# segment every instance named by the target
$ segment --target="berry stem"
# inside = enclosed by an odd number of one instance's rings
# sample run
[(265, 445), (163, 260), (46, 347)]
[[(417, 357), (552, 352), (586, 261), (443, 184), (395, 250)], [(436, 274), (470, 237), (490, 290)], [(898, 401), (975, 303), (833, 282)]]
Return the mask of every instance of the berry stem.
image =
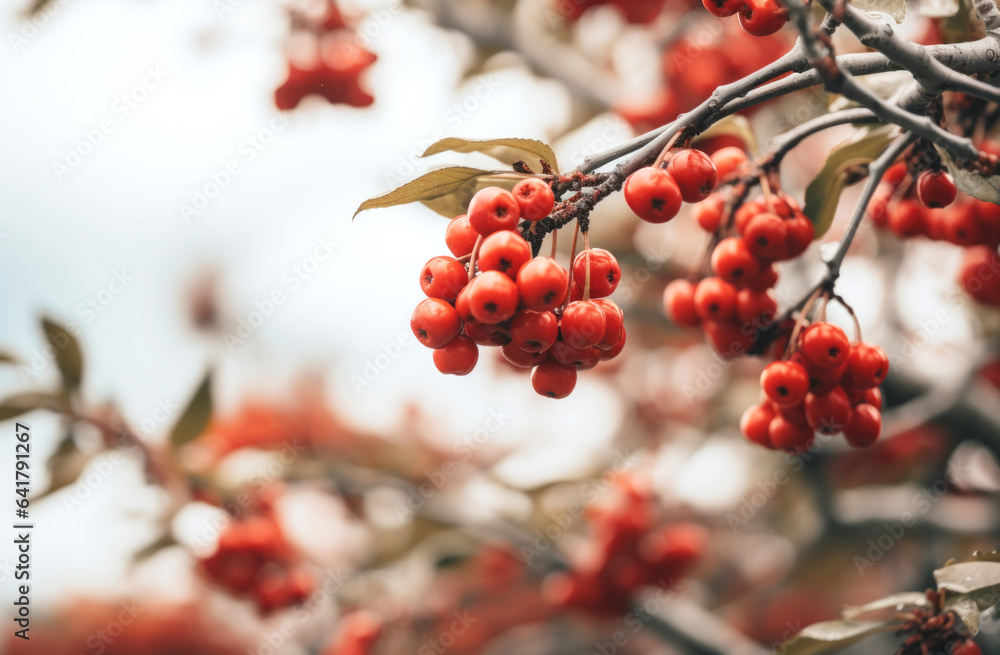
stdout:
[(470, 255), (468, 274), (468, 279), (470, 283), (475, 276), (475, 271), (477, 263), (478, 255), (481, 245), (484, 239), (483, 235), (479, 235), (474, 245), (473, 250)]
[(558, 230), (553, 230), (551, 234), (551, 250), (550, 257), (555, 260), (557, 253), (557, 242)]
[(585, 302), (590, 299), (591, 253), (590, 254), (589, 236), (589, 232), (583, 232), (584, 240), (585, 264), (585, 276), (583, 296), (582, 298)]
[(566, 295), (560, 309), (560, 312), (565, 309), (569, 302), (571, 297), (574, 282), (573, 275), (573, 263), (575, 259), (580, 226), (579, 221), (576, 221), (570, 255), (570, 264), (568, 274), (568, 286)]

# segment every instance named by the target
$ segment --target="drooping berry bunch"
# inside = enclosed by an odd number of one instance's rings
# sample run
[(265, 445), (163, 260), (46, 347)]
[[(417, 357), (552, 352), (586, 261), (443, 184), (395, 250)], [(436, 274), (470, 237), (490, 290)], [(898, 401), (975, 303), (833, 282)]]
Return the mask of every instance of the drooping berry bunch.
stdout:
[(714, 15), (720, 17), (727, 17), (739, 14), (739, 22), (742, 28), (748, 33), (755, 36), (766, 36), (777, 32), (789, 19), (788, 12), (780, 0), (703, 0), (704, 7)]
[(361, 45), (356, 32), (344, 18), (333, 0), (292, 11), (292, 23), (293, 35), (290, 41), (288, 57), (288, 71), (285, 81), (275, 90), (274, 99), (276, 107), (281, 110), (294, 110), (306, 96), (315, 95), (322, 97), (332, 104), (345, 104), (357, 107), (369, 107), (375, 100), (363, 87), (360, 78), (366, 69), (374, 63), (376, 56)]
[(293, 547), (286, 539), (276, 517), (269, 510), (229, 524), (220, 536), (216, 552), (200, 560), (200, 566), (208, 578), (234, 596), (253, 599), (262, 613), (267, 614), (302, 602), (313, 592), (315, 584), (313, 577), (303, 568)]
[(420, 274), (420, 286), (428, 298), (419, 303), (411, 318), (411, 328), (421, 344), (434, 349), (434, 363), (442, 373), (461, 375), (470, 374), (478, 360), (478, 346), (500, 346), (503, 356), (516, 367), (533, 368), (532, 385), (537, 393), (552, 398), (565, 398), (575, 387), (578, 369), (589, 369), (620, 354), (626, 342), (622, 310), (607, 297), (616, 289), (622, 273), (615, 257), (605, 250), (587, 248), (573, 260), (572, 275), (551, 257), (532, 257), (532, 248), (517, 229), (521, 218), (532, 223), (547, 217), (554, 208), (554, 194), (549, 184), (538, 178), (528, 178), (517, 183), (511, 192), (494, 186), (480, 190), (470, 201), (467, 214), (454, 218), (447, 228), (446, 243), (454, 257), (438, 256), (426, 263)]
[(939, 592), (930, 590), (926, 594), (931, 606), (929, 609), (916, 609), (911, 611), (906, 625), (897, 633), (909, 635), (894, 655), (924, 655), (930, 653), (949, 653), (953, 655), (982, 655), (982, 650), (968, 634), (955, 611), (942, 611), (943, 599)]
[(693, 523), (678, 523), (659, 525), (655, 504), (650, 491), (633, 476), (627, 475), (622, 477), (600, 502), (587, 507), (587, 514), (589, 539), (583, 549), (572, 557), (570, 570), (553, 574), (546, 578), (543, 590), (545, 597), (560, 605), (576, 607), (600, 615), (617, 615), (632, 605), (635, 592), (645, 585), (674, 586), (697, 561), (706, 549), (708, 538), (705, 528)]
[(788, 358), (772, 362), (762, 372), (760, 382), (764, 398), (761, 403), (746, 410), (741, 421), (741, 430), (748, 440), (766, 447), (790, 451), (801, 451), (811, 447), (816, 433), (831, 435), (842, 433), (851, 446), (860, 448), (873, 445), (880, 436), (882, 397), (879, 387), (888, 373), (890, 359), (879, 345), (861, 341), (851, 344), (843, 330), (835, 325), (820, 321), (813, 323), (792, 338), (794, 345)]

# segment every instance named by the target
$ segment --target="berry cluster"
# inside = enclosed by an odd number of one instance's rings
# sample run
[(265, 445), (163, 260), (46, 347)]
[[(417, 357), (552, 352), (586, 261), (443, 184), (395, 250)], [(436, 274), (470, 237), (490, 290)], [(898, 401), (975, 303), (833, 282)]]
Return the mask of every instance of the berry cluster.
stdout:
[(851, 344), (841, 328), (825, 322), (816, 322), (804, 329), (798, 337), (793, 332), (795, 347), (788, 358), (770, 363), (762, 372), (760, 382), (764, 397), (763, 402), (746, 410), (741, 421), (741, 429), (748, 440), (766, 447), (790, 451), (802, 451), (811, 447), (816, 432), (827, 435), (842, 433), (852, 447), (872, 446), (880, 435), (882, 398), (878, 387), (888, 374), (889, 358), (880, 346), (862, 341)]
[(216, 552), (200, 561), (201, 568), (210, 579), (234, 596), (252, 598), (261, 612), (265, 614), (300, 603), (312, 593), (315, 584), (312, 576), (300, 566), (295, 552), (284, 536), (276, 517), (268, 511), (230, 524), (220, 536)]
[(555, 205), (552, 188), (539, 178), (528, 178), (516, 184), (511, 192), (494, 186), (481, 190), (471, 199), (467, 214), (451, 220), (444, 239), (454, 257), (440, 256), (427, 261), (420, 274), (420, 286), (428, 298), (420, 302), (411, 317), (411, 329), (422, 344), (434, 350), (434, 363), (442, 373), (460, 375), (470, 374), (478, 360), (478, 346), (497, 346), (509, 363), (521, 368), (533, 368), (532, 385), (537, 393), (552, 398), (565, 398), (575, 387), (578, 369), (589, 369), (620, 354), (626, 341), (621, 308), (607, 298), (617, 287), (621, 274), (617, 260), (606, 250), (587, 248), (574, 259), (571, 273), (550, 257), (532, 257), (531, 247), (517, 230), (519, 220), (537, 221), (547, 217)]
[(949, 653), (953, 655), (982, 655), (982, 651), (972, 638), (968, 636), (962, 621), (954, 611), (943, 611), (943, 597), (938, 591), (927, 591), (926, 595), (932, 606), (928, 609), (914, 609), (909, 614), (910, 618), (898, 633), (909, 636), (893, 655), (923, 655), (929, 653)]
[(585, 550), (572, 559), (571, 570), (550, 575), (544, 585), (544, 595), (556, 604), (575, 607), (601, 615), (616, 615), (632, 605), (634, 593), (645, 584), (675, 584), (697, 561), (707, 546), (708, 536), (704, 528), (693, 523), (678, 523), (657, 527), (654, 502), (651, 493), (630, 476), (625, 476), (601, 503), (588, 506), (587, 514), (590, 537)]
[(703, 0), (703, 4), (708, 11), (718, 17), (728, 17), (739, 13), (739, 23), (746, 32), (754, 36), (766, 36), (777, 32), (789, 19), (788, 12), (780, 0)]
[(320, 12), (299, 11), (293, 13), (294, 36), (290, 48), (286, 80), (275, 90), (274, 99), (277, 108), (283, 110), (295, 109), (306, 96), (319, 95), (332, 104), (345, 104), (357, 107), (369, 107), (375, 100), (362, 86), (359, 76), (376, 61), (376, 56), (358, 44), (356, 32), (347, 24), (334, 2), (329, 0)]

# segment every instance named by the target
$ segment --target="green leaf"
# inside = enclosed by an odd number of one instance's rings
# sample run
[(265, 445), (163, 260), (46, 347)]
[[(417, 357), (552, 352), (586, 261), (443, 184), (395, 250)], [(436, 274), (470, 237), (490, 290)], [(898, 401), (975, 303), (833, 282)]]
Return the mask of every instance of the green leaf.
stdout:
[(934, 571), (934, 577), (938, 585), (938, 589), (945, 591), (945, 608), (956, 611), (974, 635), (979, 631), (979, 614), (1000, 602), (1000, 563), (983, 557), (978, 560), (949, 565)]
[(37, 409), (44, 409), (57, 410), (63, 405), (60, 396), (47, 393), (31, 392), (26, 392), (9, 397), (0, 402), (0, 421), (7, 420)]
[(48, 319), (42, 319), (42, 326), (48, 341), (53, 349), (56, 363), (60, 371), (65, 389), (72, 390), (79, 387), (83, 377), (83, 361), (81, 349), (75, 337), (60, 325)]
[(840, 145), (831, 152), (820, 172), (809, 185), (805, 194), (805, 205), (803, 212), (814, 224), (817, 239), (827, 232), (833, 221), (841, 194), (848, 182), (847, 173), (853, 167), (868, 164), (880, 155), (893, 139), (888, 130), (874, 130), (859, 139)]
[(516, 138), (481, 140), (470, 140), (453, 137), (449, 137), (432, 144), (420, 157), (425, 157), (446, 152), (454, 152), (465, 153), (476, 152), (486, 154), (509, 165), (521, 160), (528, 164), (535, 173), (542, 173), (540, 161), (546, 162), (555, 172), (559, 172), (558, 164), (555, 153), (550, 146), (541, 141), (530, 139)]
[(905, 0), (851, 0), (851, 4), (857, 8), (870, 13), (879, 14), (885, 14), (891, 16), (897, 24), (901, 23), (905, 20), (906, 14), (906, 5)]
[(947, 151), (936, 145), (936, 149), (949, 173), (952, 175), (959, 190), (982, 201), (1000, 205), (1000, 175), (984, 176), (977, 172), (970, 171), (957, 165)]
[(843, 620), (818, 623), (807, 627), (776, 650), (775, 655), (824, 655), (838, 652), (868, 637), (881, 632), (896, 630), (903, 625), (903, 621), (881, 622)]
[(202, 381), (182, 415), (173, 429), (170, 440), (172, 446), (176, 448), (192, 440), (200, 435), (207, 426), (212, 414), (213, 405), (211, 388), (212, 376), (210, 371)]
[(451, 219), (466, 213), (470, 201), (477, 191), (488, 186), (495, 186), (511, 190), (519, 180), (509, 178), (513, 173), (506, 173), (508, 178), (501, 178), (486, 176), (470, 180), (455, 191), (447, 195), (432, 199), (419, 201), (424, 205), (442, 216)]
[(725, 135), (737, 137), (745, 143), (749, 152), (756, 152), (757, 148), (756, 139), (749, 121), (745, 117), (733, 115), (716, 122), (692, 141), (696, 145), (700, 142), (711, 138)]
[(899, 611), (916, 608), (930, 608), (930, 603), (925, 593), (917, 592), (902, 592), (859, 606), (850, 606), (845, 608), (842, 614), (845, 619), (856, 619), (864, 615), (888, 609)]
[(354, 216), (364, 210), (390, 207), (431, 200), (443, 197), (460, 190), (464, 185), (481, 177), (495, 174), (499, 172), (467, 167), (449, 167), (430, 172), (386, 194), (368, 200), (361, 204)]

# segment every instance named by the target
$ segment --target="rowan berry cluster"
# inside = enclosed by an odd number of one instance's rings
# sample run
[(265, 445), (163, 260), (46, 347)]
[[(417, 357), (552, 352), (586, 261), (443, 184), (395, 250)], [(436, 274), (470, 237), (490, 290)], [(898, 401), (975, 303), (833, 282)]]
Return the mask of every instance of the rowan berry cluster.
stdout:
[(345, 104), (357, 107), (369, 107), (375, 100), (363, 87), (360, 78), (364, 71), (375, 62), (376, 56), (359, 44), (356, 31), (347, 23), (334, 2), (319, 3), (320, 10), (294, 11), (292, 15), (293, 33), (289, 48), (287, 79), (275, 90), (274, 99), (276, 107), (281, 110), (295, 109), (306, 96), (316, 95), (324, 98), (332, 104)]
[(608, 298), (620, 282), (621, 270), (614, 256), (605, 250), (588, 248), (575, 257), (570, 273), (551, 257), (532, 257), (532, 248), (517, 229), (520, 219), (533, 223), (547, 217), (554, 208), (554, 194), (549, 184), (538, 178), (527, 178), (516, 184), (511, 192), (495, 186), (482, 189), (471, 199), (467, 214), (451, 220), (444, 239), (453, 256), (432, 257), (420, 272), (420, 286), (428, 298), (419, 303), (411, 317), (411, 329), (422, 344), (433, 349), (435, 366), (444, 374), (467, 375), (478, 362), (478, 346), (499, 347), (506, 360), (520, 368), (533, 368), (532, 385), (536, 392), (549, 398), (564, 398), (574, 390), (578, 370), (589, 369), (620, 354), (626, 342), (622, 310)]
[(728, 17), (738, 14), (741, 27), (748, 33), (755, 36), (766, 36), (777, 32), (789, 19), (788, 12), (780, 0), (703, 0), (704, 7), (714, 15), (720, 17)]
[(812, 446), (815, 433), (830, 435), (842, 433), (849, 444), (857, 448), (871, 446), (880, 437), (882, 397), (879, 387), (888, 373), (889, 360), (883, 349), (876, 344), (860, 341), (851, 344), (843, 330), (835, 325), (820, 321), (810, 325), (798, 334), (792, 335), (795, 345), (787, 358), (770, 363), (761, 374), (760, 382), (764, 398), (761, 403), (746, 410), (741, 421), (741, 429), (747, 439), (765, 447), (790, 451), (802, 451)]
[(632, 605), (636, 590), (652, 582), (675, 584), (700, 558), (708, 543), (708, 534), (702, 526), (691, 523), (678, 523), (658, 526), (655, 502), (650, 491), (631, 476), (623, 476), (602, 501), (587, 507), (589, 538), (584, 550), (572, 558), (570, 570), (552, 574), (546, 578), (543, 592), (548, 599), (562, 606), (571, 606), (601, 615), (617, 615)]
[(200, 560), (200, 566), (208, 578), (234, 596), (253, 599), (262, 614), (266, 614), (303, 602), (314, 590), (315, 580), (301, 565), (294, 549), (286, 539), (276, 518), (269, 510), (245, 519), (232, 522), (220, 536), (216, 552)]

